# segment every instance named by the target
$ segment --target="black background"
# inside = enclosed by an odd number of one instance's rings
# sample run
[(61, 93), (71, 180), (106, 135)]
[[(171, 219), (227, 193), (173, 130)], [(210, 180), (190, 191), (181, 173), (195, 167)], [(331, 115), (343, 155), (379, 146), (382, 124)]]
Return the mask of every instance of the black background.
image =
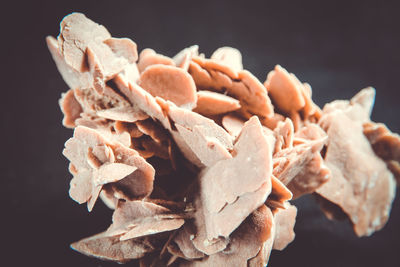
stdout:
[[(112, 263), (103, 262), (80, 255), (69, 248), (69, 243), (103, 230), (111, 223), (111, 212), (99, 201), (91, 215), (68, 197), (70, 175), (67, 170), (67, 161), (61, 154), (64, 142), (72, 135), (72, 131), (62, 127), (58, 99), (68, 88), (58, 73), (45, 44), (45, 35), (57, 36), (61, 19), (71, 11), (81, 11), (93, 20), (106, 26), (115, 37), (129, 37), (137, 43), (139, 50), (150, 47), (163, 54), (172, 56), (183, 48), (196, 43), (207, 56), (218, 47), (226, 45), (236, 47), (242, 52), (244, 66), (262, 81), (275, 64), (280, 64), (312, 85), (314, 101), (320, 105), (338, 98), (349, 98), (359, 90), (370, 85), (377, 88), (376, 105), (372, 116), (374, 120), (384, 122), (395, 132), (400, 132), (399, 82), (400, 74), (400, 6), (394, 1), (277, 1), (270, 1), (79, 1), (9, 1), (2, 6), (1, 19), (2, 86), (1, 103), (1, 189), (2, 207), (0, 240), (2, 266), (117, 266)], [(396, 266), (400, 266), (400, 201), (397, 193), (390, 219), (384, 229), (367, 238), (356, 238), (348, 222), (328, 222), (310, 196), (294, 202), (299, 206), (295, 241), (283, 252), (273, 251), (269, 266)]]

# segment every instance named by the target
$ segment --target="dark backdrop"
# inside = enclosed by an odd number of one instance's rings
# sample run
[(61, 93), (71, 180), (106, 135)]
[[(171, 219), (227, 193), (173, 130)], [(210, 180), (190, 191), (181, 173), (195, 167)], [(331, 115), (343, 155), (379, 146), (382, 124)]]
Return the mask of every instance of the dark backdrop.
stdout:
[[(105, 229), (111, 221), (111, 211), (99, 203), (89, 215), (85, 207), (77, 204), (68, 197), (70, 175), (67, 170), (67, 161), (61, 154), (64, 142), (72, 135), (72, 131), (61, 127), (62, 116), (57, 103), (60, 94), (68, 89), (58, 73), (45, 44), (45, 35), (58, 35), (58, 24), (65, 15), (73, 11), (83, 12), (91, 19), (106, 26), (115, 37), (131, 37), (138, 45), (139, 50), (150, 47), (163, 54), (172, 56), (186, 46), (199, 43), (201, 52), (209, 56), (216, 48), (226, 45), (235, 47), (242, 51), (244, 66), (263, 81), (275, 64), (280, 64), (313, 86), (313, 98), (320, 106), (337, 98), (349, 98), (360, 89), (370, 85), (378, 89), (373, 119), (386, 123), (393, 131), (400, 132), (399, 82), (400, 72), (400, 27), (399, 4), (387, 1), (291, 1), (209, 1), (158, 1), (16, 1), (2, 3), (1, 28), (2, 76), (1, 113), (1, 195), (3, 205), (1, 221), (2, 266), (117, 266), (112, 263), (103, 262), (80, 255), (69, 248), (69, 243)], [(299, 214), (295, 228), (297, 235), (295, 241), (283, 252), (273, 251), (270, 266), (384, 266), (400, 266), (400, 201), (397, 193), (390, 220), (384, 229), (367, 238), (356, 238), (347, 222), (331, 222), (324, 217), (310, 196), (298, 200)]]

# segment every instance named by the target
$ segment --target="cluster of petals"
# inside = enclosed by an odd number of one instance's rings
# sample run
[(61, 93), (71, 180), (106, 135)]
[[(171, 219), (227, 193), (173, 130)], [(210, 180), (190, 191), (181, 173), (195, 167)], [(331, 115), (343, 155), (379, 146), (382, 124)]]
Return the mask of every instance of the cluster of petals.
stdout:
[(171, 58), (147, 48), (138, 53), (136, 43), (126, 38), (115, 38), (103, 27), (79, 13), (72, 13), (61, 21), (59, 38), (47, 37), (47, 45), (62, 77), (70, 89), (60, 98), (60, 107), (64, 114), (63, 125), (74, 130), (74, 136), (66, 142), (63, 154), (70, 161), (69, 170), (73, 176), (69, 192), (72, 199), (81, 204), (86, 203), (89, 211), (93, 210), (99, 198), (114, 211), (111, 226), (103, 232), (73, 243), (72, 248), (87, 255), (123, 263), (135, 259), (140, 261), (141, 266), (265, 266), (273, 249), (282, 250), (295, 239), (294, 228), (297, 210), (289, 201), (307, 194), (314, 194), (328, 218), (347, 217), (358, 236), (369, 235), (383, 227), (388, 220), (396, 188), (396, 181), (400, 176), (400, 138), (383, 125), (369, 120), (376, 91), (372, 88), (363, 89), (349, 101), (339, 100), (326, 104), (322, 110), (313, 102), (311, 86), (278, 65), (268, 74), (264, 84), (243, 67), (241, 54), (237, 49), (226, 47), (219, 48), (208, 58), (200, 54), (196, 45), (186, 48)]

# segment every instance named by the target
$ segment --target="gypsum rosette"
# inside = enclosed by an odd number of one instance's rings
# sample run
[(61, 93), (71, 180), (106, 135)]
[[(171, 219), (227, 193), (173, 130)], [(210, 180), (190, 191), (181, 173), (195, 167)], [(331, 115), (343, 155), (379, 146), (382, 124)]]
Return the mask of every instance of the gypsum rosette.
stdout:
[(187, 47), (171, 59), (150, 49), (144, 49), (138, 57), (136, 44), (128, 38), (113, 38), (104, 27), (86, 18), (83, 14), (73, 13), (62, 19), (58, 38), (46, 37), (47, 45), (64, 80), (71, 89), (62, 95), (60, 105), (64, 116), (63, 125), (74, 130), (74, 136), (66, 142), (63, 153), (70, 161), (69, 169), (73, 177), (70, 184), (70, 197), (79, 203), (86, 203), (90, 212), (99, 198), (114, 211), (111, 226), (103, 232), (71, 244), (72, 248), (86, 255), (122, 263), (139, 258), (141, 266), (266, 266), (272, 249), (283, 250), (294, 238), (294, 227), (297, 209), (288, 201), (306, 194), (314, 194), (328, 218), (348, 218), (358, 236), (369, 235), (382, 228), (388, 219), (395, 192), (395, 177), (400, 178), (400, 139), (383, 125), (372, 122), (370, 116), (375, 94), (374, 88), (364, 89), (349, 101), (332, 101), (321, 110), (311, 99), (311, 87), (278, 65), (268, 75), (264, 84), (243, 68), (240, 52), (234, 48), (224, 47), (217, 49), (209, 59), (198, 53), (198, 46)]

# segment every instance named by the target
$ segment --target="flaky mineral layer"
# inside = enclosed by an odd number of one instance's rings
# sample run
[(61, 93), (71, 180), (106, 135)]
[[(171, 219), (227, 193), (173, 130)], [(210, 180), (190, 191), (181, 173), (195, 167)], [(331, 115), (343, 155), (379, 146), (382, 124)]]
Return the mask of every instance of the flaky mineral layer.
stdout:
[(86, 203), (90, 212), (99, 198), (114, 211), (111, 226), (103, 232), (71, 244), (72, 248), (87, 255), (123, 263), (138, 258), (142, 266), (266, 266), (272, 249), (282, 250), (295, 238), (294, 228), (297, 210), (289, 201), (305, 194), (315, 194), (329, 219), (342, 215), (348, 217), (358, 236), (369, 235), (383, 227), (388, 219), (395, 192), (395, 178), (400, 178), (400, 138), (383, 125), (369, 120), (375, 94), (374, 88), (364, 89), (349, 101), (332, 101), (321, 110), (311, 99), (312, 92), (310, 84), (300, 82), (297, 77), (278, 65), (268, 74), (264, 84), (242, 66), (242, 55), (237, 49), (226, 47), (218, 48), (209, 59), (199, 53), (196, 45), (186, 48), (170, 59), (147, 47), (138, 54), (136, 43), (126, 38), (115, 38), (102, 26), (77, 13), (72, 13), (62, 20), (58, 38), (46, 37), (47, 45), (59, 71), (70, 89), (60, 98), (60, 107), (64, 114), (63, 125), (74, 130), (74, 136), (66, 142), (63, 153), (70, 161), (69, 169), (73, 177), (70, 184), (70, 197), (79, 203)]

